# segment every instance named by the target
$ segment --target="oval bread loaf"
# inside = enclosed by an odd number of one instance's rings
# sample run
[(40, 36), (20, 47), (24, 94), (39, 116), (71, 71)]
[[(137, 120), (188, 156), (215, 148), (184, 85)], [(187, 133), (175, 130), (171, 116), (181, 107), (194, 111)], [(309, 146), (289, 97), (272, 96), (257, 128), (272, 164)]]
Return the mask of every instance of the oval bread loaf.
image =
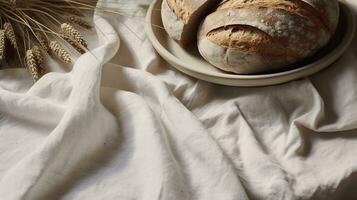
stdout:
[(201, 54), (206, 60), (215, 66), (225, 71), (241, 74), (253, 74), (268, 71), (286, 66), (310, 56), (327, 44), (330, 39), (335, 32), (338, 23), (339, 13), (339, 8), (337, 0), (223, 0), (215, 11), (207, 16), (201, 25), (198, 32), (198, 47)]
[(172, 38), (178, 42), (183, 46), (187, 46), (190, 45), (196, 41), (196, 35), (197, 29), (203, 18), (211, 11), (217, 6), (220, 0), (163, 0), (162, 7), (161, 11), (163, 24), (165, 29), (170, 36)]

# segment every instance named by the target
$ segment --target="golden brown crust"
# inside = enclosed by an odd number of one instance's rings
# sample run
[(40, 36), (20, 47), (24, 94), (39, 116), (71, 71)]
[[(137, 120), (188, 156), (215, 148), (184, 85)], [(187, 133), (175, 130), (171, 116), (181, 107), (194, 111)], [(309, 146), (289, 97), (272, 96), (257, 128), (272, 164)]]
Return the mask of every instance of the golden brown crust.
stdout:
[[(326, 44), (334, 33), (339, 10), (338, 7), (334, 9), (334, 5), (337, 5), (337, 0), (164, 0), (167, 9), (170, 13), (165, 22), (165, 15), (163, 15), (163, 19), (165, 27), (170, 36), (184, 46), (187, 44), (194, 44), (193, 38), (198, 32), (198, 44), (201, 55), (207, 60), (219, 68), (238, 73), (252, 73), (275, 67), (290, 65), (294, 62), (312, 55)], [(197, 23), (202, 23), (197, 32)]]
[(189, 8), (187, 2), (183, 0), (166, 0), (167, 3), (169, 7), (175, 14), (178, 18), (186, 24), (188, 23), (189, 19), (192, 14), (191, 8)]
[(186, 24), (188, 24), (195, 12), (201, 8), (202, 6), (208, 2), (213, 1), (211, 0), (166, 0), (167, 3), (169, 7), (175, 14), (178, 18)]
[(256, 7), (257, 8), (271, 8), (284, 10), (291, 13), (308, 19), (314, 21), (318, 29), (323, 29), (328, 30), (328, 26), (322, 18), (323, 18), (311, 5), (303, 1), (299, 0), (223, 0), (217, 8), (217, 10), (235, 9), (240, 8)]
[[(200, 36), (198, 37), (207, 37), (207, 34), (213, 30), (229, 26), (249, 26), (258, 29), (271, 37), (274, 42), (284, 47), (290, 55), (292, 51), (298, 57), (305, 57), (318, 49), (325, 44), (329, 37), (328, 31), (321, 26), (321, 24), (311, 19), (298, 15), (294, 12), (290, 12), (284, 9), (268, 8), (263, 7), (249, 6), (250, 7), (227, 9), (220, 9), (207, 16), (201, 27)], [(209, 39), (214, 43), (218, 44), (219, 37)], [(261, 45), (255, 41), (251, 41), (251, 46)], [(228, 48), (236, 48), (235, 46), (231, 46)], [(224, 39), (227, 36), (221, 35)]]
[(201, 22), (210, 12), (214, 10), (220, 1), (221, 0), (164, 0), (162, 6), (162, 17), (164, 26), (169, 35), (174, 39), (181, 45), (186, 47), (191, 45), (195, 43), (197, 30)]
[(310, 56), (326, 44), (331, 37), (332, 33), (329, 28), (320, 17), (319, 12), (313, 7), (304, 1), (300, 0), (226, 0), (221, 2), (215, 11), (206, 17), (201, 26), (198, 37), (199, 50), (202, 56), (208, 61), (217, 67), (224, 70), (242, 74), (249, 74), (273, 69), (279, 67), (287, 66), (297, 61)]
[(212, 30), (206, 35), (207, 39), (208, 39), (218, 45), (223, 47), (240, 51), (252, 52), (259, 53), (266, 56), (296, 56), (293, 52), (289, 52), (283, 45), (276, 41), (270, 36), (264, 32), (254, 27), (243, 25), (232, 25), (230, 26), (222, 27)]

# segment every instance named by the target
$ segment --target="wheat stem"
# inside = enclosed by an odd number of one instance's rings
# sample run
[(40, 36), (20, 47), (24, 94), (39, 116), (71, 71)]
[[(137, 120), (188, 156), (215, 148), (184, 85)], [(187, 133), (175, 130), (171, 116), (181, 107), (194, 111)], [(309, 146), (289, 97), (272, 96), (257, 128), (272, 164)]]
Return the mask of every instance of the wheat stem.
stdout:
[[(114, 11), (110, 8), (97, 8), (98, 0), (0, 0), (0, 67), (10, 64), (26, 66), (36, 82), (45, 72), (45, 53), (54, 55), (67, 64), (72, 62), (70, 54), (66, 51), (58, 41), (62, 39), (72, 46), (70, 47), (82, 54), (88, 50), (88, 44), (81, 32), (75, 28), (82, 28), (91, 29), (92, 25), (81, 18), (94, 11), (119, 14), (127, 14)], [(16, 51), (12, 52), (13, 48)]]

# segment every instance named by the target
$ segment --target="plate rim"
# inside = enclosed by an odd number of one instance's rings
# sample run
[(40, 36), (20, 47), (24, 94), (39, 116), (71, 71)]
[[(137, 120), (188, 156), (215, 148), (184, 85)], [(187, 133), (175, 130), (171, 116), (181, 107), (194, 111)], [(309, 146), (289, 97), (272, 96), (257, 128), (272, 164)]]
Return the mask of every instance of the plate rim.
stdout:
[[(344, 3), (340, 2), (341, 11), (347, 15), (348, 21), (347, 33), (339, 44), (330, 52), (317, 61), (295, 69), (270, 74), (250, 75), (243, 75), (224, 73), (208, 73), (195, 69), (186, 67), (189, 63), (181, 60), (173, 54), (161, 44), (155, 33), (154, 28), (158, 28), (152, 22), (153, 13), (157, 4), (161, 4), (162, 0), (154, 0), (151, 4), (147, 12), (145, 29), (148, 37), (153, 46), (159, 54), (175, 68), (182, 72), (199, 79), (202, 79), (206, 81), (225, 85), (236, 86), (260, 86), (280, 84), (286, 82), (309, 76), (318, 72), (328, 67), (339, 58), (340, 58), (350, 45), (353, 40), (356, 27), (355, 19), (352, 11), (350, 7)], [(252, 83), (247, 85), (243, 84), (239, 84), (221, 83), (228, 81), (254, 81), (284, 78), (288, 80), (274, 81), (269, 81), (272, 83), (263, 84), (255, 83), (257, 84)], [(208, 76), (214, 79), (221, 79), (221, 81), (211, 80), (204, 76)], [(298, 74), (295, 78), (290, 78), (296, 74)]]

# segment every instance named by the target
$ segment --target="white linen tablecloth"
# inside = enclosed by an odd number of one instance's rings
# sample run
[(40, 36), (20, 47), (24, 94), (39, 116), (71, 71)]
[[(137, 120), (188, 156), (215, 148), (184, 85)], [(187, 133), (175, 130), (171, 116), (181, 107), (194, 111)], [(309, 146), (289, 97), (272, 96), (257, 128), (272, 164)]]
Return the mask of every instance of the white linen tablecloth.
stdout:
[[(110, 14), (94, 17), (98, 35), (98, 42), (93, 36), (90, 42), (93, 50), (79, 58), (72, 69), (67, 66), (51, 65), (53, 71), (32, 86), (31, 79), (25, 69), (0, 70), (0, 200), (28, 199), (33, 200), (67, 199), (124, 200), (279, 200), (309, 199), (314, 200), (357, 199), (357, 67), (357, 39), (341, 59), (328, 69), (311, 77), (277, 86), (254, 88), (244, 88), (220, 86), (191, 78), (173, 69), (156, 54), (144, 33), (144, 10), (135, 12), (136, 17), (127, 17)], [(135, 0), (127, 1), (103, 0), (101, 5), (113, 7), (120, 3), (130, 7), (147, 7), (151, 0)], [(357, 12), (357, 2), (352, 0), (345, 1)]]

